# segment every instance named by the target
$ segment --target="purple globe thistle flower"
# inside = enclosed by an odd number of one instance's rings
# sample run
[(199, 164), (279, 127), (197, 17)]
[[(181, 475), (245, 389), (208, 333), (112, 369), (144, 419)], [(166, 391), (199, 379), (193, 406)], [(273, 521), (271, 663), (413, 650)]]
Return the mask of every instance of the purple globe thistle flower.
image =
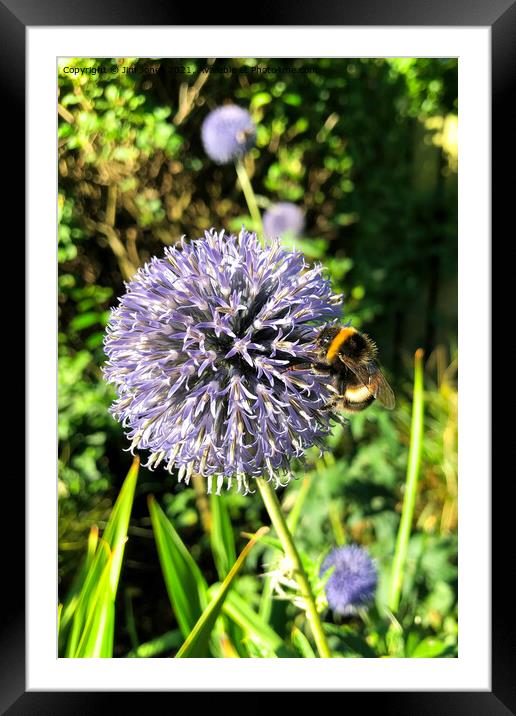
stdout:
[(335, 567), (326, 584), (326, 596), (330, 607), (337, 613), (341, 615), (349, 615), (355, 612), (357, 608), (367, 606), (374, 596), (377, 584), (377, 572), (373, 561), (365, 549), (357, 545), (350, 545), (333, 549), (325, 559), (321, 568), (321, 577), (329, 568)]
[(206, 477), (209, 492), (215, 479), (217, 494), (235, 478), (239, 489), (249, 492), (249, 479), (264, 475), (278, 484), (291, 478), (289, 466), (292, 457), (302, 458), (306, 449), (317, 444), (321, 449), (335, 415), (324, 407), (332, 394), (331, 377), (313, 371), (311, 365), (318, 324), (339, 316), (341, 297), (333, 294), (320, 265), (309, 269), (301, 253), (284, 250), (276, 240), (263, 247), (255, 235), (242, 229), (238, 237), (211, 230), (205, 237), (166, 248), (164, 258), (152, 258), (127, 285), (118, 307), (112, 310), (105, 339), (105, 351), (109, 359), (104, 369), (106, 380), (116, 386), (118, 397), (110, 411), (125, 426), (132, 447), (151, 451), (147, 466), (156, 467), (162, 460), (169, 471), (178, 467), (178, 478), (188, 483), (192, 473)]
[(210, 112), (203, 122), (201, 133), (204, 148), (209, 157), (218, 164), (227, 164), (242, 157), (253, 147), (256, 137), (256, 128), (248, 111), (236, 105), (225, 105)]
[(304, 214), (301, 208), (290, 202), (278, 202), (264, 213), (263, 220), (264, 235), (270, 238), (276, 238), (288, 233), (295, 237), (299, 235), (303, 230), (304, 226)]

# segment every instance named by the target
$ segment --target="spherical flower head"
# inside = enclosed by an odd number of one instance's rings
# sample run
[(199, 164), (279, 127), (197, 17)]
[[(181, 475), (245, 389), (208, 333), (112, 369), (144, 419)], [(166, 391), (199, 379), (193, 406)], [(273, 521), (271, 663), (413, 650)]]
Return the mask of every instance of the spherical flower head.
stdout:
[(273, 238), (281, 237), (287, 233), (296, 238), (303, 230), (304, 226), (304, 214), (301, 208), (290, 202), (278, 202), (265, 212), (263, 218), (263, 225), (265, 237)]
[(331, 376), (313, 370), (315, 339), (322, 323), (340, 316), (340, 297), (333, 294), (320, 266), (308, 267), (301, 253), (284, 250), (277, 240), (262, 246), (255, 235), (243, 229), (237, 237), (212, 230), (199, 239), (166, 248), (164, 258), (152, 258), (127, 285), (118, 307), (112, 310), (105, 339), (105, 352), (109, 359), (104, 369), (106, 379), (116, 387), (118, 397), (111, 412), (125, 426), (132, 448), (150, 450), (149, 468), (163, 462), (169, 471), (177, 467), (179, 480), (197, 474), (206, 478), (209, 492), (214, 480), (217, 493), (235, 479), (239, 490), (250, 491), (250, 479), (265, 475), (277, 485), (289, 480), (291, 458), (302, 458), (306, 449), (316, 444), (322, 449), (334, 415), (326, 406), (332, 395)]
[(330, 607), (337, 613), (343, 616), (353, 614), (359, 607), (366, 607), (373, 599), (377, 584), (377, 572), (373, 561), (365, 549), (357, 545), (350, 545), (342, 547), (334, 548), (325, 559), (321, 568), (321, 577), (329, 568), (335, 567), (326, 584), (326, 596)]
[(218, 164), (227, 164), (244, 156), (254, 145), (256, 137), (256, 128), (248, 111), (236, 105), (225, 105), (210, 112), (202, 124), (201, 134), (204, 147), (209, 157)]

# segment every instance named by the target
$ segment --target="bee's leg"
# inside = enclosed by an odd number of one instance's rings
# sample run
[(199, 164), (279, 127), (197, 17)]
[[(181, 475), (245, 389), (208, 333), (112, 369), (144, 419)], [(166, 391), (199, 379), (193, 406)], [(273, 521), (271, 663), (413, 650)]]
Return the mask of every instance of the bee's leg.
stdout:
[(296, 370), (305, 370), (313, 367), (312, 366), (311, 364), (294, 364), (292, 365), (291, 365), (286, 368), (286, 372), (288, 372)]
[(328, 402), (325, 405), (320, 408), (321, 412), (325, 412), (332, 411), (337, 407), (337, 403), (333, 400)]
[(319, 374), (327, 375), (329, 372), (329, 368), (325, 364), (315, 363), (299, 363), (288, 366), (286, 369), (287, 372), (297, 370), (310, 370)]
[(340, 395), (336, 395), (326, 402), (326, 404), (320, 409), (323, 411), (333, 411), (342, 409), (342, 404), (345, 396)]

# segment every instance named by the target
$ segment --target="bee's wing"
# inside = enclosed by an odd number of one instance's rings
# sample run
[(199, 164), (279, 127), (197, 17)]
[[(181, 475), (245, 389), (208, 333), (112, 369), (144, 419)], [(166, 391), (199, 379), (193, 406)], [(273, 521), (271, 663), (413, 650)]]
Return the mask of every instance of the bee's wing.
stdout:
[(381, 371), (376, 364), (372, 361), (366, 364), (356, 364), (339, 354), (340, 360), (357, 376), (364, 386), (368, 388), (373, 396), (387, 409), (392, 410), (395, 405), (395, 397), (392, 389)]
[(384, 407), (391, 410), (395, 407), (395, 397), (392, 389), (382, 373), (379, 370), (375, 378), (376, 385), (376, 394), (375, 396)]

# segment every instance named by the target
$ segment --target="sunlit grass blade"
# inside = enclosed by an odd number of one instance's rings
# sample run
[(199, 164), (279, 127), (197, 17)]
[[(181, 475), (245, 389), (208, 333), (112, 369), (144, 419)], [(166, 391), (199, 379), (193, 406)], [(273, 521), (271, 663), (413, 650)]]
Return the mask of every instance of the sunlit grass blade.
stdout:
[[(139, 468), (139, 459), (135, 458), (122, 487), (101, 539), (93, 528), (90, 534), (84, 574), (78, 595), (67, 601), (66, 619), (71, 619), (71, 626), (65, 649), (65, 657), (112, 657), (114, 631), (114, 606), (118, 585)], [(63, 609), (62, 630), (65, 613)]]
[[(87, 614), (79, 643), (74, 656), (78, 658), (112, 657), (114, 622), (114, 604), (110, 587), (112, 566), (115, 558), (116, 550), (111, 553), (102, 573), (101, 578), (89, 598)], [(119, 545), (120, 549), (124, 545)]]
[(76, 609), (84, 582), (93, 561), (97, 549), (99, 534), (98, 526), (93, 525), (88, 536), (87, 551), (83, 564), (75, 578), (64, 602), (62, 605), (60, 622), (58, 632), (60, 636), (64, 635)]
[(242, 551), (226, 577), (222, 583), (216, 595), (210, 602), (180, 649), (176, 655), (176, 658), (200, 658), (205, 656), (207, 652), (209, 639), (217, 619), (221, 612), (226, 597), (233, 584), (233, 581), (241, 568), (249, 552), (256, 542), (258, 537), (269, 529), (263, 526), (247, 544)]
[(244, 638), (252, 640), (253, 644), (261, 649), (263, 657), (292, 656), (292, 653), (287, 653), (287, 649), (283, 640), (239, 594), (232, 590), (228, 595), (224, 604), (223, 611), (231, 620), (241, 628), (244, 634)]
[(210, 503), (212, 519), (210, 534), (211, 546), (214, 559), (218, 574), (220, 579), (224, 579), (236, 560), (236, 552), (235, 541), (231, 522), (227, 508), (226, 502), (222, 496), (218, 496), (212, 493), (210, 497)]
[(297, 649), (300, 653), (302, 657), (307, 658), (318, 658), (312, 647), (308, 639), (302, 631), (298, 627), (294, 626), (292, 630), (292, 642)]
[(417, 489), (423, 444), (424, 426), (424, 392), (423, 369), (423, 349), (418, 349), (415, 354), (415, 369), (411, 429), (405, 491), (401, 518), (398, 531), (390, 583), (388, 606), (393, 613), (397, 612), (399, 605), (404, 573), (417, 493)]
[(200, 570), (168, 518), (151, 495), (148, 500), (148, 504), (160, 562), (169, 598), (180, 629), (184, 637), (188, 636), (201, 615), (207, 603), (207, 584)]
[(390, 624), (385, 634), (385, 643), (388, 656), (395, 658), (399, 658), (404, 656), (405, 638), (403, 627), (401, 624), (392, 613), (388, 614), (390, 620)]
[(231, 640), (227, 634), (222, 634), (220, 638), (220, 649), (222, 658), (240, 658), (239, 654)]
[[(221, 612), (215, 623), (209, 639), (209, 655), (216, 658), (238, 658), (248, 656), (242, 643), (243, 634), (239, 626), (230, 620)], [(210, 602), (215, 599), (221, 586), (221, 582), (216, 582), (209, 587), (208, 594), (208, 601)]]
[[(255, 533), (258, 535), (254, 538), (259, 542), (273, 548), (279, 552), (283, 553), (282, 545), (279, 539), (269, 536), (270, 535)], [(253, 534), (246, 532), (242, 532), (241, 535), (249, 539), (253, 538), (255, 536)]]
[[(133, 503), (140, 462), (138, 457), (135, 457), (132, 464), (113, 509), (105, 530), (102, 536), (102, 540), (109, 545), (110, 549), (114, 552), (110, 578), (110, 584), (112, 591), (116, 591), (118, 584), (124, 551), (123, 549), (118, 550), (117, 547), (126, 541), (129, 521)], [(101, 553), (98, 549), (96, 557)]]

